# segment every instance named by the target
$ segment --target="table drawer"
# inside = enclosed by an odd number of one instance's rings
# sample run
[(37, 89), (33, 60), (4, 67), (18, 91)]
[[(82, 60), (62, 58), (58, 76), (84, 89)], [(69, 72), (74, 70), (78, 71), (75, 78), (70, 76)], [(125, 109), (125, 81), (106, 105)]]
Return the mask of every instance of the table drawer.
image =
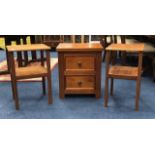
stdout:
[(95, 70), (95, 56), (65, 56), (65, 68), (67, 71), (74, 70)]
[(95, 86), (95, 77), (93, 76), (67, 76), (66, 79), (66, 89), (83, 89), (94, 90)]

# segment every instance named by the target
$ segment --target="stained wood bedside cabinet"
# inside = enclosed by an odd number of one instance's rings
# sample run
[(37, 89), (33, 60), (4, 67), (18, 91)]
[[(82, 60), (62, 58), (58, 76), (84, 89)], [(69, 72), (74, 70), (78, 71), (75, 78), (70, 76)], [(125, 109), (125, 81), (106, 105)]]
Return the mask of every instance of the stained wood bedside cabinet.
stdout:
[(92, 43), (94, 44), (88, 43), (60, 43), (57, 48), (59, 65), (59, 84), (60, 98), (64, 98), (65, 95), (70, 94), (95, 94), (96, 98), (99, 98), (101, 94), (101, 72), (102, 52), (102, 47), (100, 43)]

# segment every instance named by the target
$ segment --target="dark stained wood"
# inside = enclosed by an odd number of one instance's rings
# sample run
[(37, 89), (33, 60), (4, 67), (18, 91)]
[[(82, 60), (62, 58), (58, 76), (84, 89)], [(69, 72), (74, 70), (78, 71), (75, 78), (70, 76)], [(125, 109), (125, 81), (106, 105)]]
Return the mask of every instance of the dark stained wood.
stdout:
[(96, 98), (99, 98), (101, 93), (101, 68), (102, 48), (101, 44), (97, 43), (90, 44), (86, 43), (63, 43), (65, 44), (60, 44), (57, 48), (59, 60), (59, 84), (60, 98), (64, 98), (65, 94), (92, 94), (96, 95)]
[(71, 51), (75, 52), (73, 51), (80, 52), (84, 52), (82, 51), (87, 52), (93, 52), (102, 51), (103, 47), (102, 48), (101, 44), (97, 43), (91, 43), (93, 44), (89, 43), (60, 43), (57, 48), (57, 51), (60, 52), (73, 52)]
[[(42, 85), (43, 95), (46, 95), (46, 82), (44, 81), (46, 81), (45, 77), (42, 77)], [(44, 52), (40, 51), (41, 59), (41, 65), (43, 68), (45, 64), (44, 53)]]
[(21, 79), (25, 77), (26, 78), (31, 76), (32, 77), (37, 77), (41, 74), (39, 73), (46, 75), (47, 73), (47, 69), (45, 67), (41, 66), (29, 66), (25, 67), (22, 67), (16, 68), (16, 75), (17, 79)]
[(109, 84), (109, 79), (107, 75), (108, 75), (109, 70), (110, 58), (110, 54), (112, 53), (108, 52), (106, 54), (106, 67), (105, 72), (106, 70), (105, 76), (106, 74), (105, 81), (105, 88), (104, 92), (105, 90), (104, 95), (104, 106), (107, 107), (108, 105), (108, 96), (109, 88), (108, 90)]
[(74, 55), (65, 55), (65, 67), (66, 71), (75, 70), (83, 70), (81, 69), (85, 70), (86, 69), (91, 70), (95, 70), (95, 56), (93, 55), (84, 55), (86, 56), (82, 55), (83, 56), (79, 55), (81, 56), (76, 55), (72, 56)]
[[(142, 69), (142, 57), (144, 49), (144, 44), (111, 44), (106, 48), (107, 52), (106, 63), (106, 72), (105, 83), (105, 87), (104, 106), (107, 107), (108, 105), (108, 87), (109, 77), (111, 80), (111, 85), (110, 94), (113, 95), (113, 87), (114, 83), (113, 79), (123, 79), (132, 80), (136, 80), (136, 93), (135, 110), (138, 111), (139, 109), (139, 104), (140, 88)], [(112, 64), (112, 66), (110, 66), (110, 58), (111, 53), (116, 52), (118, 51), (123, 52), (129, 51), (128, 52), (134, 53), (138, 53), (138, 65), (137, 67), (125, 66), (120, 66)]]
[(8, 52), (12, 52), (17, 51), (15, 52), (28, 51), (34, 51), (35, 52), (39, 50), (50, 50), (50, 47), (46, 45), (42, 44), (27, 44), (25, 45), (11, 45), (7, 46)]
[(140, 52), (138, 58), (139, 56), (138, 60), (139, 58), (138, 65), (138, 73), (136, 87), (136, 104), (135, 102), (136, 106), (136, 111), (140, 110), (139, 109), (139, 100), (140, 94), (141, 80), (142, 64), (143, 54), (141, 53)]
[(112, 51), (116, 52), (118, 50), (123, 52), (124, 50), (124, 52), (129, 51), (130, 52), (137, 53), (137, 50), (139, 52), (143, 52), (144, 50), (144, 44), (142, 43), (128, 44), (123, 44), (119, 43), (121, 44), (113, 44), (109, 45), (106, 49), (108, 51)]
[(58, 57), (59, 71), (59, 95), (61, 99), (63, 99), (65, 95), (65, 91), (64, 93), (65, 89), (65, 81), (64, 68), (65, 70), (64, 65), (65, 61), (64, 60), (64, 53), (58, 53)]
[[(50, 47), (47, 46), (42, 44), (36, 44), (38, 45), (32, 44), (34, 45), (19, 45), (7, 46), (7, 50), (8, 55), (9, 65), (11, 77), (11, 81), (13, 96), (14, 101), (15, 99), (15, 105), (17, 110), (19, 110), (19, 102), (17, 88), (17, 81), (23, 79), (27, 79), (40, 77), (42, 78), (42, 82), (43, 94), (45, 94), (45, 79), (47, 76), (48, 84), (48, 103), (51, 104), (52, 102), (52, 91), (51, 80), (50, 61)], [(26, 52), (30, 50), (36, 52), (36, 50), (39, 50), (41, 55), (41, 57), (40, 66), (34, 66), (28, 65), (24, 67), (19, 67), (15, 68), (14, 57), (14, 52)], [(43, 52), (46, 52), (46, 56), (44, 59), (44, 55)], [(47, 63), (47, 67), (45, 67), (45, 62)]]
[(19, 102), (18, 95), (17, 84), (16, 73), (14, 59), (14, 53), (9, 53), (10, 66), (11, 68), (10, 67), (11, 79), (12, 85), (13, 97), (14, 101), (15, 99), (15, 104), (16, 110), (19, 110)]
[(51, 80), (52, 82), (51, 77), (51, 72), (50, 68), (51, 70), (50, 63), (51, 65), (50, 60), (50, 51), (46, 51), (47, 65), (47, 74), (48, 88), (48, 103), (51, 104), (52, 102), (52, 83)]
[(108, 77), (110, 77), (122, 79), (127, 79), (131, 80), (129, 79), (133, 80), (131, 79), (135, 80), (134, 79), (136, 80), (138, 76), (138, 68), (136, 67), (122, 66), (112, 66), (109, 68)]
[(66, 90), (71, 89), (76, 89), (80, 92), (81, 89), (88, 89), (88, 90), (90, 89), (94, 90), (95, 78), (94, 76), (66, 76)]
[(96, 92), (95, 96), (96, 94), (96, 98), (100, 98), (101, 94), (101, 69), (102, 65), (101, 67), (102, 61), (102, 57), (100, 52), (97, 52), (96, 55), (95, 70), (96, 76), (95, 74), (96, 78), (95, 84), (96, 82), (95, 86), (96, 88), (95, 94)]

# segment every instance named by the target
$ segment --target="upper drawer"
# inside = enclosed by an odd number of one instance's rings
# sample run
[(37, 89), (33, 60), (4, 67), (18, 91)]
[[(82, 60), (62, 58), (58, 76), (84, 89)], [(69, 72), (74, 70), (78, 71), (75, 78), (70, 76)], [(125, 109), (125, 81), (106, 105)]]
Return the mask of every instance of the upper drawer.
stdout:
[(80, 55), (82, 56), (65, 56), (65, 68), (67, 71), (72, 70), (95, 70), (95, 56), (91, 55), (85, 56)]

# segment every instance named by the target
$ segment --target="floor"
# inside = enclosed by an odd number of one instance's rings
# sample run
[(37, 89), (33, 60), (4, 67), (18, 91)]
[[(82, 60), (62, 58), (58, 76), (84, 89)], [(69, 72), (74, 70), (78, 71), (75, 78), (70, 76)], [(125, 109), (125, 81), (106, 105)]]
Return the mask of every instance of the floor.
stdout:
[[(0, 83), (0, 118), (7, 119), (5, 118), (14, 119), (48, 119), (52, 118), (59, 119), (118, 119), (139, 118), (137, 119), (144, 118), (155, 118), (155, 102), (154, 98), (155, 92), (155, 85), (150, 77), (142, 77), (141, 93), (140, 102), (140, 107), (139, 112), (134, 112), (135, 100), (135, 81), (117, 80), (115, 81), (114, 96), (109, 98), (109, 107), (104, 109), (103, 103), (104, 89), (105, 69), (105, 65), (103, 62), (102, 67), (102, 95), (100, 99), (97, 99), (93, 96), (68, 96), (62, 100), (59, 97), (58, 67), (56, 67), (52, 75), (53, 86), (53, 104), (48, 106), (47, 97), (42, 95), (41, 83), (37, 82), (29, 83), (18, 83), (20, 102), (20, 110), (18, 111), (15, 110), (14, 103), (12, 99), (11, 87), (9, 82)], [(0, 61), (5, 59), (5, 55), (1, 53), (0, 57)], [(57, 56), (57, 52), (52, 52), (52, 56), (55, 57)]]

